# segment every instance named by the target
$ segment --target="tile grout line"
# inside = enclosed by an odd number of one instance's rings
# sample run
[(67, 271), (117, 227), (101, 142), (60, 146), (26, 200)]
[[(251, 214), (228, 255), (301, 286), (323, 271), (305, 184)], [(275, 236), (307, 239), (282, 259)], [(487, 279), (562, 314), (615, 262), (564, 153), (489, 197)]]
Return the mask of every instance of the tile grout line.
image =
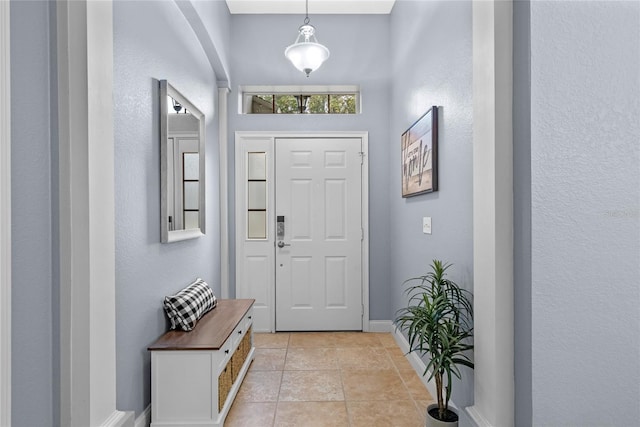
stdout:
[(287, 335), (287, 340), (285, 350), (285, 355), (284, 360), (282, 365), (282, 369), (280, 372), (280, 384), (278, 388), (278, 392), (276, 400), (276, 407), (274, 413), (273, 421), (271, 426), (274, 427), (278, 416), (278, 412), (280, 405), (280, 396), (282, 388), (282, 385), (284, 377), (284, 373), (288, 356), (289, 350), (289, 346), (291, 338), (291, 334), (289, 332)]
[(342, 364), (340, 360), (338, 349), (336, 347), (336, 356), (337, 362), (339, 369), (340, 375), (340, 379), (343, 393), (345, 409), (347, 417), (347, 422), (350, 427), (353, 425), (352, 419), (351, 412), (347, 403), (347, 396), (345, 388), (344, 375), (343, 376), (344, 370)]
[[(391, 360), (402, 382), (407, 390), (409, 396), (414, 408), (415, 413), (420, 417), (421, 416), (418, 409), (418, 404), (406, 381), (404, 377), (400, 372), (400, 367), (396, 364), (389, 351), (387, 351), (387, 354)], [(401, 350), (398, 344), (394, 342), (395, 346), (392, 348), (396, 349), (396, 348)], [(406, 360), (406, 355), (403, 354), (403, 356)]]
[(418, 410), (418, 405), (406, 382), (404, 377), (401, 375), (399, 367), (396, 364), (391, 357), (391, 356), (387, 350), (387, 356), (390, 358), (395, 369), (407, 391), (416, 412), (416, 413), (420, 412)]
[[(414, 395), (409, 388), (407, 382), (406, 382), (404, 377), (400, 374), (400, 370), (398, 366), (397, 366), (394, 361), (394, 363), (393, 363), (396, 369), (397, 370), (401, 380), (407, 389), (408, 392), (415, 409), (415, 410), (421, 418), (422, 414), (417, 400), (414, 396)], [(396, 347), (399, 348), (399, 347), (396, 342)], [(402, 355), (406, 358), (408, 356), (404, 355)]]

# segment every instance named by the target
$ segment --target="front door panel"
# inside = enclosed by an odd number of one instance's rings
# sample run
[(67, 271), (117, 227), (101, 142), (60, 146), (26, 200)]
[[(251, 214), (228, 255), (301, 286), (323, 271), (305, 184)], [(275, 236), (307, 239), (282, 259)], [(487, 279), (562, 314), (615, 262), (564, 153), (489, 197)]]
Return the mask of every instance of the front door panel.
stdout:
[(276, 239), (276, 330), (362, 330), (362, 225), (361, 138), (278, 138), (275, 142), (276, 157), (275, 214), (284, 220), (284, 234)]

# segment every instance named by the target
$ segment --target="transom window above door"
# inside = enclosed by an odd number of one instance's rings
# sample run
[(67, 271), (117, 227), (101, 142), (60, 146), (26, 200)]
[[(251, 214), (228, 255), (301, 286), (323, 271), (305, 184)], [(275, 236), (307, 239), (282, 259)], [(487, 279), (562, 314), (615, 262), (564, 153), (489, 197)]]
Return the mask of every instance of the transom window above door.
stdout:
[(360, 110), (360, 91), (358, 86), (245, 86), (240, 89), (241, 103), (241, 114), (358, 114)]

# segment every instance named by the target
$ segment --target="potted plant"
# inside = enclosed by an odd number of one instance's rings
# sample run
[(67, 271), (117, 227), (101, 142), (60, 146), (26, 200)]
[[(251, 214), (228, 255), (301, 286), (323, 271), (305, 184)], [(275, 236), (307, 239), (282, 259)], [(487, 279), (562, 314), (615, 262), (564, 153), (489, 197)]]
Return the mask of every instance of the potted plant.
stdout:
[(396, 327), (406, 332), (408, 336), (410, 352), (414, 351), (429, 358), (424, 374), (429, 373), (428, 381), (435, 379), (437, 399), (437, 405), (430, 405), (427, 409), (427, 419), (426, 426), (458, 426), (458, 415), (447, 407), (451, 396), (452, 376), (461, 377), (459, 366), (466, 366), (473, 369), (474, 365), (466, 352), (474, 348), (470, 340), (473, 335), (473, 311), (471, 293), (445, 277), (447, 269), (452, 265), (434, 259), (431, 265), (431, 271), (425, 275), (406, 280), (403, 284), (408, 286), (406, 291), (409, 297), (408, 306), (397, 311), (395, 321)]

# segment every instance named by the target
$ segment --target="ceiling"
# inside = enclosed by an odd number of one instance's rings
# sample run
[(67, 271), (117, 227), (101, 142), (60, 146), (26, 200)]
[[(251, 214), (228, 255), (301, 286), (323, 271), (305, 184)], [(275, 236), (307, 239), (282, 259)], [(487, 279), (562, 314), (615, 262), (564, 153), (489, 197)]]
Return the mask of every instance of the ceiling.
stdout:
[[(309, 14), (389, 14), (396, 0), (309, 0)], [(229, 9), (232, 14), (305, 14), (305, 0), (226, 0)]]

